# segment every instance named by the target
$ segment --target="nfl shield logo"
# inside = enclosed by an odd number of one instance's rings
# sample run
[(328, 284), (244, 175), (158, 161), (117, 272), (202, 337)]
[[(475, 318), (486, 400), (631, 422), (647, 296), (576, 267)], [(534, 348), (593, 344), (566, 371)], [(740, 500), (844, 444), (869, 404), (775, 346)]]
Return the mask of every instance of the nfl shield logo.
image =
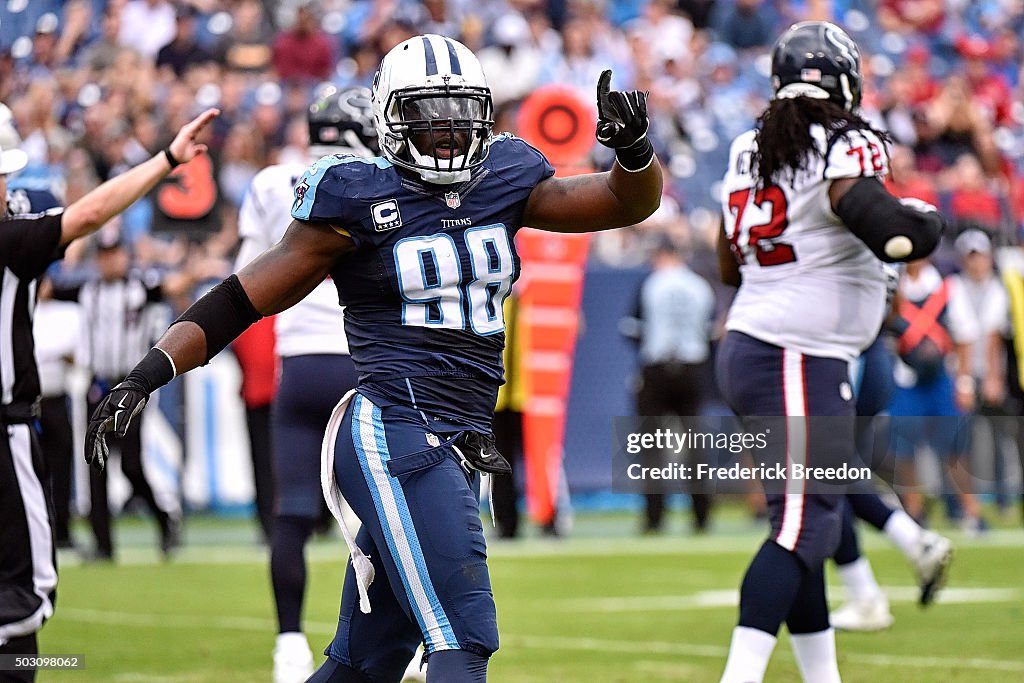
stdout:
[(451, 209), (456, 209), (461, 206), (461, 202), (460, 195), (456, 192), (447, 192), (445, 195), (445, 201), (447, 206)]

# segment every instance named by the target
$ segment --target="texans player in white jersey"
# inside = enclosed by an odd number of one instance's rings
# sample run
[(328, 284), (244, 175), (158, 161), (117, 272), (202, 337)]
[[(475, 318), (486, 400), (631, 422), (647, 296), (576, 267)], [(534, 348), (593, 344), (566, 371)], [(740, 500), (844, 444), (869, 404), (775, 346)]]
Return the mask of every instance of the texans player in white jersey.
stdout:
[[(278, 634), (274, 651), (274, 683), (300, 683), (313, 673), (313, 656), (301, 626), (307, 571), (304, 551), (323, 503), (320, 481), (320, 452), (324, 429), (332, 410), (345, 393), (356, 386), (356, 373), (344, 331), (344, 317), (333, 282), (325, 280), (297, 305), (275, 316), (276, 352), (280, 360), (279, 386), (272, 406), (272, 455), (275, 483), (274, 521), (270, 539), (271, 577), (278, 620)], [(263, 169), (254, 178), (239, 212), (239, 231), (242, 242), (235, 264), (238, 271), (280, 240), (290, 223), (295, 184), (309, 166), (323, 156), (341, 154), (370, 159), (379, 153), (369, 88), (357, 87), (342, 89), (327, 87), (309, 107), (307, 118), (309, 146), (307, 163), (278, 164)], [(407, 679), (419, 675), (418, 667), (411, 664)]]
[[(773, 98), (755, 128), (733, 141), (722, 194), (724, 229), (718, 248), (723, 279), (739, 286), (716, 362), (722, 394), (750, 431), (768, 424), (782, 425), (770, 442), (787, 465), (839, 463), (853, 460), (855, 407), (847, 367), (875, 338), (885, 312), (885, 279), (881, 263), (921, 258), (935, 248), (944, 223), (933, 207), (892, 197), (880, 182), (887, 171), (885, 139), (857, 114), (862, 84), (859, 49), (843, 30), (827, 21), (795, 24), (780, 37), (772, 53)], [(787, 480), (778, 489), (767, 491), (772, 531), (754, 558), (742, 582), (739, 620), (721, 683), (761, 682), (783, 621), (787, 624), (800, 672), (807, 683), (836, 683), (840, 680), (826, 601), (823, 564), (839, 543), (841, 496), (814, 482)], [(805, 417), (829, 418), (823, 426)]]
[(94, 413), (86, 437), (86, 458), (101, 467), (106, 457), (105, 433), (122, 433), (155, 388), (204, 363), (257, 319), (292, 307), (330, 275), (345, 306), (345, 329), (360, 383), (330, 416), (322, 480), (333, 512), (343, 495), (363, 524), (352, 540), (337, 634), (327, 650), (328, 659), (309, 680), (315, 683), (398, 682), (418, 643), (425, 644), (429, 683), (478, 683), (485, 680), (489, 658), (498, 648), (497, 623), (476, 492), (480, 472), (508, 473), (508, 464), (496, 450), (490, 427), (498, 388), (503, 380), (504, 319), (501, 306), (520, 270), (513, 237), (520, 226), (574, 233), (634, 225), (659, 206), (663, 180), (647, 131), (646, 94), (610, 90), (611, 71), (602, 72), (597, 89), (597, 142), (616, 150), (611, 171), (559, 178), (541, 153), (513, 135), (492, 135), (493, 102), (478, 59), (464, 44), (432, 33), (401, 42), (384, 57), (372, 91), (381, 158), (325, 157), (308, 169), (296, 185), (291, 224), (281, 241), (191, 306)]

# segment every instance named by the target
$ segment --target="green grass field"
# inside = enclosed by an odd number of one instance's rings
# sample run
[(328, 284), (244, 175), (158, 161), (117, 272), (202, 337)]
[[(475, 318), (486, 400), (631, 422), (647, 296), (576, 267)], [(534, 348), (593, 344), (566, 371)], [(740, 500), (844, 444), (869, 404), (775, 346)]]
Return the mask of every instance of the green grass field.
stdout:
[[(686, 681), (716, 683), (723, 666), (735, 614), (735, 592), (744, 568), (764, 533), (732, 512), (711, 536), (695, 538), (682, 531), (679, 515), (672, 520), (679, 528), (660, 537), (635, 537), (633, 516), (596, 514), (579, 517), (573, 537), (560, 541), (538, 539), (490, 544), (490, 561), (503, 647), (492, 660), (490, 680), (503, 683)], [(39, 681), (141, 683), (270, 681), (270, 656), (275, 632), (265, 550), (252, 543), (254, 532), (247, 522), (197, 517), (186, 527), (188, 545), (172, 563), (161, 563), (152, 547), (153, 527), (132, 519), (120, 526), (120, 564), (79, 566), (72, 555), (62, 564), (57, 613), (40, 635), (43, 654), (85, 654), (86, 670), (41, 672)], [(977, 541), (953, 533), (958, 549), (949, 586), (934, 608), (919, 610), (910, 571), (899, 554), (874, 532), (864, 536), (877, 576), (890, 593), (897, 624), (882, 634), (840, 634), (840, 666), (845, 683), (1014, 682), (1024, 680), (1024, 529), (998, 529)], [(341, 539), (325, 539), (310, 546), (310, 583), (307, 596), (307, 630), (315, 650), (323, 648), (334, 634), (345, 548)], [(799, 681), (797, 670), (784, 635), (768, 673), (767, 681)]]

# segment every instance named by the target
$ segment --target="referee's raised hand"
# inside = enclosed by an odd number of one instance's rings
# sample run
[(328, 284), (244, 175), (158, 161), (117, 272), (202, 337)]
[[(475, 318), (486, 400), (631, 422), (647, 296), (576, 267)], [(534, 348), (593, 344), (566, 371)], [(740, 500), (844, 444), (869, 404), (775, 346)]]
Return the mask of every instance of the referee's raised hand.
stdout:
[(174, 139), (168, 146), (171, 157), (169, 161), (174, 165), (190, 161), (197, 156), (207, 151), (207, 145), (196, 141), (206, 126), (219, 114), (219, 110), (210, 108), (206, 110), (190, 122), (182, 127)]

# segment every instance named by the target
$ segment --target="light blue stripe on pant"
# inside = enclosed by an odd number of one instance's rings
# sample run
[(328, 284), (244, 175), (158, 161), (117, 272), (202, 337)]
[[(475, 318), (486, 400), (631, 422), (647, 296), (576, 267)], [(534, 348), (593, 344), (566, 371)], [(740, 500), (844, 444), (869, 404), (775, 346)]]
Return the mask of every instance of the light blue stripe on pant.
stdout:
[(458, 641), (431, 582), (425, 559), (412, 519), (404, 491), (397, 479), (391, 476), (386, 463), (390, 459), (380, 409), (358, 393), (353, 402), (352, 437), (359, 463), (374, 503), (389, 550), (400, 574), (410, 606), (425, 637), (425, 646), (428, 653), (439, 650), (459, 649)]

